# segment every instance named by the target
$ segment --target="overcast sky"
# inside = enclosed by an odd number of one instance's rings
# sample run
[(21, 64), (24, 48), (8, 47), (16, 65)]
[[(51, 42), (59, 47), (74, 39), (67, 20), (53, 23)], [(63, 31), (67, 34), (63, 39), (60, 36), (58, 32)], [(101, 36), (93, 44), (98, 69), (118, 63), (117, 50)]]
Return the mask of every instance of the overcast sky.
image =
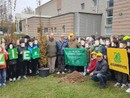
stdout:
[[(32, 8), (33, 8), (33, 11), (37, 6), (37, 2), (35, 2), (39, 0), (17, 0), (16, 9), (16, 13), (21, 13), (25, 7), (26, 8), (28, 6)], [(47, 2), (51, 0), (41, 0), (42, 4), (46, 3)]]

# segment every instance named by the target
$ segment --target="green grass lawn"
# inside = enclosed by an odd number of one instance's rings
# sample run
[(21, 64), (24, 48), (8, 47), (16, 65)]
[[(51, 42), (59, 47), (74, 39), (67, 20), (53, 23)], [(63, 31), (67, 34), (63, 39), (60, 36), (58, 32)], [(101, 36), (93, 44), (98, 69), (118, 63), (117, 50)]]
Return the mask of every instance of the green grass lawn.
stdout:
[(70, 84), (62, 83), (58, 83), (58, 78), (54, 77), (52, 75), (46, 78), (36, 77), (31, 77), (27, 80), (22, 80), (14, 82), (16, 83), (11, 83), (7, 82), (7, 86), (3, 88), (1, 86), (0, 89), (0, 98), (130, 98), (130, 94), (124, 92), (126, 91), (119, 88), (114, 88), (112, 83), (108, 82), (110, 83), (107, 84), (108, 86), (109, 87), (103, 90), (100, 90), (98, 87), (98, 83), (97, 83), (93, 81), (89, 80), (83, 83)]

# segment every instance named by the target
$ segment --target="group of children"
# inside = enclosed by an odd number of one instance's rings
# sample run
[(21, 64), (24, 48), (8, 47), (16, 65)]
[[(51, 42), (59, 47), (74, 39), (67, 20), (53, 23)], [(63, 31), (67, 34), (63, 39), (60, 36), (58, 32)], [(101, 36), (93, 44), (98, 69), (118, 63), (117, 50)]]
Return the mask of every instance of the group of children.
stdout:
[[(122, 36), (114, 37), (109, 37), (111, 38), (106, 37), (102, 37), (102, 36), (98, 38), (93, 37), (95, 36), (87, 37), (86, 39), (82, 38), (80, 41), (80, 42), (82, 46), (83, 47), (88, 51), (91, 53), (87, 55), (87, 56), (91, 57), (89, 61), (88, 59), (88, 64), (89, 65), (85, 66), (84, 71), (84, 76), (87, 73), (91, 73), (96, 67), (97, 60), (96, 57), (96, 53), (100, 52), (101, 53), (102, 53), (105, 60), (108, 61), (107, 58), (107, 48), (115, 48), (126, 49), (127, 51), (128, 56), (125, 58), (128, 58), (129, 68), (130, 66), (130, 38), (129, 36), (125, 36), (121, 35)], [(110, 70), (111, 74), (111, 79), (113, 79), (117, 82), (114, 85), (114, 87), (118, 87), (125, 88), (129, 87), (130, 82), (129, 77), (127, 74), (121, 72), (113, 71), (115, 70)], [(128, 89), (127, 92), (130, 92), (130, 89)]]
[[(13, 82), (22, 78), (27, 79), (27, 75), (31, 75), (35, 76), (37, 73), (37, 71), (39, 63), (39, 58), (34, 58), (33, 55), (33, 49), (39, 48), (37, 39), (33, 38), (25, 38), (27, 37), (19, 39), (16, 43), (10, 43), (7, 45), (6, 46), (4, 41), (1, 42), (0, 51), (0, 56), (1, 60), (0, 61), (2, 61), (4, 56), (4, 61), (5, 63), (0, 62), (0, 86), (6, 86), (6, 79), (8, 76), (9, 81)], [(99, 38), (95, 38), (95, 36), (90, 36), (92, 37), (82, 38), (79, 40), (78, 41), (81, 47), (86, 49), (87, 53), (87, 66), (84, 67), (84, 75), (88, 73), (88, 74), (92, 72), (96, 67), (97, 59), (96, 54), (99, 52), (103, 54), (103, 58), (107, 61), (107, 48), (115, 48), (126, 49), (128, 54), (128, 57), (126, 57), (129, 61), (129, 68), (130, 66), (130, 37), (128, 36), (109, 37), (104, 37), (100, 36)], [(111, 70), (111, 72), (112, 78), (116, 80), (116, 82), (114, 86), (117, 87), (126, 88), (128, 85), (129, 87), (130, 80), (129, 82), (129, 77), (127, 74)], [(10, 59), (9, 56), (10, 54), (8, 50), (16, 48), (17, 50), (18, 58), (14, 59)], [(23, 59), (24, 53), (27, 49), (30, 53), (30, 57), (32, 57), (28, 60), (25, 60)], [(126, 90), (129, 92), (130, 92), (130, 90)]]
[[(2, 39), (0, 47), (0, 58), (1, 56), (0, 65), (0, 86), (6, 86), (6, 79), (9, 79), (10, 82), (15, 82), (16, 80), (20, 80), (21, 78), (26, 79), (27, 79), (27, 75), (35, 76), (37, 73), (37, 71), (39, 63), (39, 58), (33, 58), (33, 49), (39, 49), (38, 47), (38, 43), (37, 39), (33, 38), (27, 38), (26, 37), (18, 39), (16, 43), (8, 43), (8, 44)], [(23, 59), (24, 56), (26, 56), (29, 55), (30, 59)], [(16, 57), (14, 56), (17, 55), (16, 58), (11, 59), (10, 55), (11, 56)], [(25, 54), (24, 51), (29, 51), (29, 54)], [(17, 50), (16, 51), (8, 52), (13, 49)]]

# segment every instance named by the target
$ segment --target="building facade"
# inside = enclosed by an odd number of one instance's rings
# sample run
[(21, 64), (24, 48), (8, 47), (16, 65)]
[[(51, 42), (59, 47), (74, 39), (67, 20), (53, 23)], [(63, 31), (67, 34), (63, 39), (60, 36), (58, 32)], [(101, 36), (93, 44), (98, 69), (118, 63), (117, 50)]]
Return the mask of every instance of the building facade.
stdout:
[[(64, 23), (67, 21), (67, 22), (72, 24), (74, 25), (71, 31), (69, 29), (71, 26), (69, 28), (65, 25), (58, 25), (61, 27), (57, 27), (56, 25), (52, 25), (57, 23), (50, 22), (50, 23), (49, 27), (44, 27), (42, 28), (44, 32), (48, 31), (49, 33), (51, 32), (55, 32), (55, 30), (58, 34), (59, 32), (69, 34), (67, 33), (73, 32), (77, 35), (75, 36), (86, 36), (93, 35), (93, 34), (106, 36), (107, 35), (111, 35), (112, 33), (112, 28), (113, 10), (113, 0), (50, 0), (50, 1), (36, 8), (36, 14), (39, 15), (51, 16), (50, 21), (53, 19), (57, 22)], [(66, 17), (66, 14), (69, 15), (66, 13), (74, 13), (72, 20), (69, 19), (69, 22), (68, 20), (61, 19), (61, 17)], [(60, 31), (56, 28), (61, 28)], [(23, 32), (25, 32), (24, 28), (23, 28)], [(58, 18), (53, 18), (55, 17), (57, 17)], [(96, 28), (97, 26), (98, 30)], [(82, 14), (85, 13), (87, 14)], [(100, 31), (99, 29), (100, 26)], [(64, 14), (65, 16), (63, 16)], [(22, 26), (24, 27), (26, 26)], [(36, 25), (35, 27), (37, 27)], [(91, 27), (91, 31), (90, 29)], [(98, 15), (99, 14), (101, 15)], [(57, 19), (59, 20), (56, 20)], [(100, 20), (97, 20), (98, 19)], [(94, 25), (91, 25), (92, 24)]]
[[(36, 14), (48, 15), (51, 16), (56, 16), (71, 12), (78, 12), (93, 13), (97, 13), (102, 14), (101, 27), (101, 32), (97, 32), (100, 33), (102, 34), (100, 35), (111, 35), (112, 33), (112, 24), (113, 8), (113, 0), (50, 0), (50, 1), (44, 4), (37, 8), (36, 9)], [(41, 13), (40, 12), (41, 10)]]
[[(40, 17), (42, 18), (34, 16), (27, 19), (28, 20), (27, 24), (26, 24), (26, 20), (23, 20), (22, 23), (22, 30), (23, 28), (22, 32), (25, 34), (26, 34), (26, 30), (27, 30), (28, 30), (28, 34), (32, 36), (37, 36), (38, 28), (40, 27), (40, 23), (41, 21), (42, 29), (43, 31), (41, 32), (48, 34), (52, 32), (57, 36), (63, 35), (68, 36), (70, 32), (71, 33), (75, 33), (76, 36), (91, 36), (92, 34), (95, 35), (99, 35), (101, 34), (97, 32), (101, 32), (101, 24), (102, 14), (83, 13), (83, 12), (76, 13), (70, 12), (72, 13), (68, 13), (52, 17)], [(28, 29), (26, 29), (26, 27), (27, 25)], [(90, 33), (91, 32), (93, 33)]]
[(130, 35), (130, 0), (114, 0), (114, 7), (113, 11), (114, 9), (113, 14), (113, 25), (112, 26), (113, 30), (113, 34), (116, 35), (122, 35), (120, 34)]

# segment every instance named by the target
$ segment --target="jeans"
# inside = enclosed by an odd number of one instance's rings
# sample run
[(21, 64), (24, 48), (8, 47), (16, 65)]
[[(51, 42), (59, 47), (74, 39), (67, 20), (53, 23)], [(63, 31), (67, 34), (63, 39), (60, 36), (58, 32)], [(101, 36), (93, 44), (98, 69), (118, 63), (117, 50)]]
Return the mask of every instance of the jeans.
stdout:
[(6, 69), (0, 69), (0, 84), (4, 84), (6, 81)]
[(99, 73), (100, 74), (94, 75), (90, 78), (95, 81), (99, 81), (101, 85), (102, 84), (106, 84), (107, 80), (107, 76)]
[(88, 62), (86, 66), (84, 66), (84, 71), (86, 74), (87, 70), (87, 69), (89, 65), (89, 64)]

